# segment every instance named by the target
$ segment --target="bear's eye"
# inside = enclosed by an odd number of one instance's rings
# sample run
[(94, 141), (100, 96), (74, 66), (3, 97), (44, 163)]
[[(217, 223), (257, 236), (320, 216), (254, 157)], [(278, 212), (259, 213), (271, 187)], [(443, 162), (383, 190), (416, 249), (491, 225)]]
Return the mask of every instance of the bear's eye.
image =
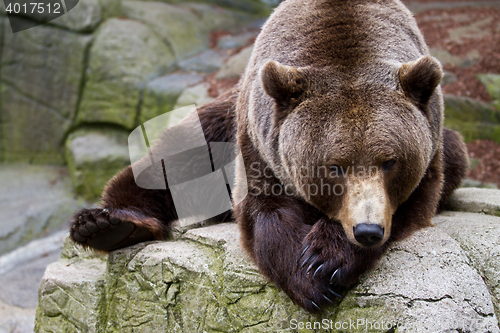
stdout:
[(396, 160), (392, 159), (387, 161), (382, 164), (382, 168), (384, 171), (388, 171), (392, 169), (396, 163)]
[(330, 165), (330, 170), (336, 174), (336, 176), (344, 176), (344, 171), (342, 167), (338, 165), (332, 165), (331, 167)]

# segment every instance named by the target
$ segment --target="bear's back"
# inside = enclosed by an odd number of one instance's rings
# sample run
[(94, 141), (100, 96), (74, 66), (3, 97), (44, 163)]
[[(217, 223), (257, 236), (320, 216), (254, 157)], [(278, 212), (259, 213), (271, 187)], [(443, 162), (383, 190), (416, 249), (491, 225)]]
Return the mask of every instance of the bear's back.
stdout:
[(428, 52), (425, 42), (411, 13), (399, 0), (287, 0), (280, 5), (266, 23), (256, 42), (254, 55), (259, 55), (253, 59), (255, 65), (261, 65), (269, 60), (274, 60), (283, 64), (297, 67), (308, 66), (332, 66), (349, 71), (380, 60), (403, 63), (415, 60)]

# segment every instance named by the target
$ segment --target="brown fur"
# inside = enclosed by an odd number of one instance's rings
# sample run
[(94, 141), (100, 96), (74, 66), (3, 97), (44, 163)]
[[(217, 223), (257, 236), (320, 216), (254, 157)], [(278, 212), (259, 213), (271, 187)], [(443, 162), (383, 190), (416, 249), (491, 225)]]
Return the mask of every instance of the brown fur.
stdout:
[[(239, 204), (232, 210), (242, 232), (242, 245), (262, 272), (296, 303), (311, 312), (319, 311), (323, 305), (331, 304), (342, 288), (355, 283), (361, 273), (372, 267), (391, 241), (402, 239), (418, 229), (432, 225), (430, 219), (459, 185), (467, 167), (466, 150), (458, 134), (443, 128), (443, 100), (438, 84), (443, 74), (439, 62), (431, 57), (413, 18), (399, 0), (287, 0), (279, 6), (263, 28), (244, 76), (238, 87), (198, 110), (207, 141), (229, 141), (237, 143), (242, 153), (244, 165), (237, 169), (236, 191), (232, 194)], [(127, 168), (110, 182), (103, 195), (103, 208), (95, 210), (85, 210), (76, 215), (70, 232), (74, 240), (97, 249), (112, 250), (135, 242), (168, 237), (171, 223), (177, 218), (169, 190), (144, 190), (136, 186), (131, 170)], [(384, 228), (383, 242), (377, 247), (367, 247), (359, 243), (353, 234), (353, 228), (360, 224), (375, 224)], [(313, 188), (343, 188), (342, 194), (312, 193)], [(364, 174), (346, 172), (351, 167), (374, 171)], [(178, 128), (189, 129), (194, 118), (189, 116)], [(178, 164), (196, 168), (197, 160), (178, 161)], [(303, 175), (302, 166), (324, 172)], [(326, 170), (340, 170), (339, 175), (326, 174)], [(152, 151), (163, 150), (161, 141)], [(244, 197), (246, 185), (251, 193)], [(279, 193), (273, 192), (276, 188), (284, 190)]]

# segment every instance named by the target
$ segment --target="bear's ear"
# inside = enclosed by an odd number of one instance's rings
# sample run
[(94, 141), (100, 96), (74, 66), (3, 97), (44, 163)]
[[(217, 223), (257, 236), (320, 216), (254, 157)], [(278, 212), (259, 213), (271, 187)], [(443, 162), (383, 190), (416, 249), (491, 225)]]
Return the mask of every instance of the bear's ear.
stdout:
[(406, 96), (409, 98), (420, 107), (425, 108), (427, 105), (434, 91), (440, 83), (443, 76), (443, 73), (441, 65), (436, 59), (430, 56), (424, 56), (414, 62), (406, 63), (401, 66), (399, 70), (399, 77), (402, 88)]
[(278, 106), (288, 109), (297, 103), (308, 87), (304, 74), (299, 69), (290, 66), (286, 66), (274, 61), (268, 61), (263, 67), (260, 75), (265, 92), (277, 102)]

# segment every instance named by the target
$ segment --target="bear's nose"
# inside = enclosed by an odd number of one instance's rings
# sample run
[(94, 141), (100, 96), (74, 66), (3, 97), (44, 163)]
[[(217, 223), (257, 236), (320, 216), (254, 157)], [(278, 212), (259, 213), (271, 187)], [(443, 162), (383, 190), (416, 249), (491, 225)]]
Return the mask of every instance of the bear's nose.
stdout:
[(353, 228), (353, 230), (356, 241), (365, 246), (370, 247), (377, 245), (383, 240), (384, 234), (384, 229), (380, 226), (376, 224), (370, 224), (362, 223)]

